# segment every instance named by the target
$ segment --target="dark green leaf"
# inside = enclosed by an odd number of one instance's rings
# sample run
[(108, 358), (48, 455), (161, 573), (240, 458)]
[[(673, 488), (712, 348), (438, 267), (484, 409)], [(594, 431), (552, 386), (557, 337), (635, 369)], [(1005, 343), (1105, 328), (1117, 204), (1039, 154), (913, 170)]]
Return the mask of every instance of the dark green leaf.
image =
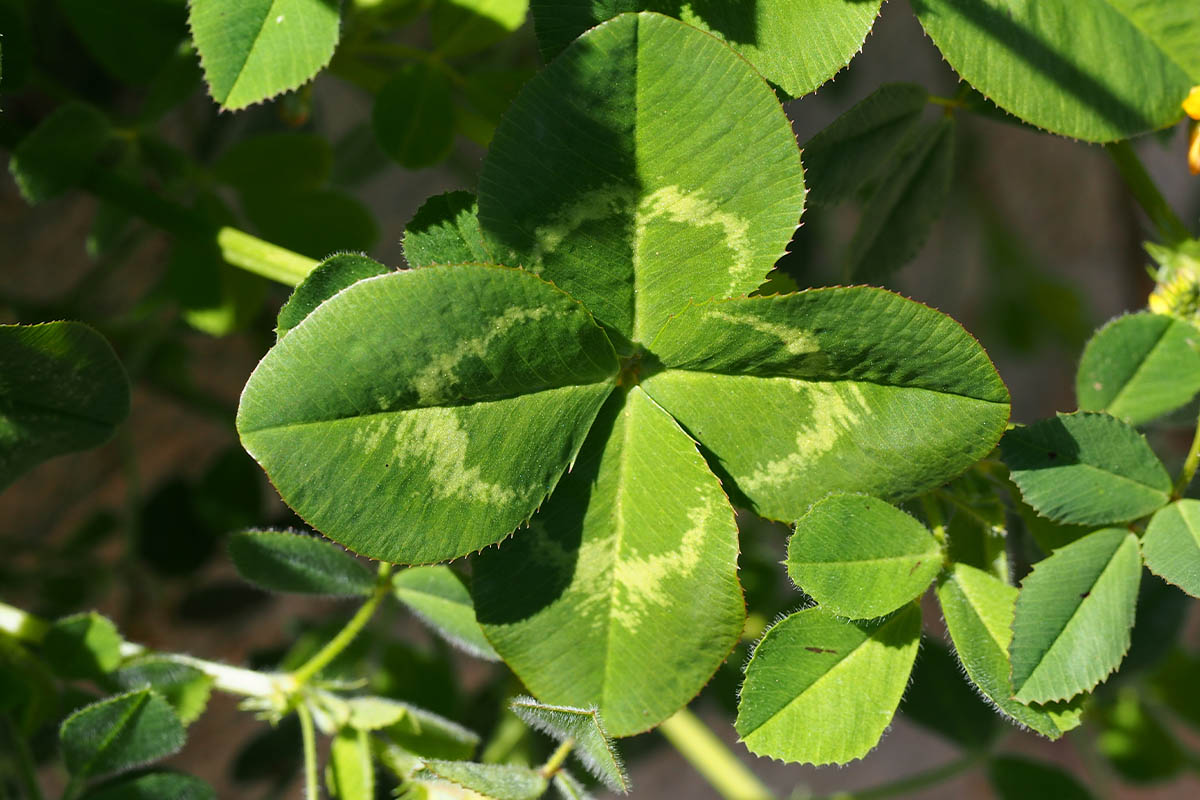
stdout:
[(58, 0), (57, 4), (62, 10), (67, 20), (90, 54), (108, 71), (123, 82), (138, 85), (148, 83), (164, 69), (181, 41), (187, 37), (185, 4), (176, 0), (108, 0), (100, 4), (93, 0)]
[(243, 195), (243, 207), (247, 215), (265, 238), (279, 245), (316, 259), (323, 259), (337, 252), (369, 250), (379, 237), (378, 227), (369, 209), (352, 195), (336, 189), (320, 189), (305, 192), (253, 193)]
[(445, 159), (453, 149), (454, 113), (451, 85), (445, 73), (426, 62), (405, 65), (375, 96), (372, 122), (378, 142), (386, 153), (402, 166), (413, 169), (431, 166)]
[(143, 689), (105, 699), (76, 711), (63, 722), (59, 735), (63, 757), (69, 770), (75, 775), (85, 777), (120, 771), (161, 759), (178, 751), (184, 745), (185, 735), (183, 727), (169, 704), (161, 697), (149, 690)]
[(87, 612), (74, 615), (55, 621), (48, 630), (43, 645), (43, 655), (59, 676), (66, 679), (93, 679), (113, 671), (120, 664), (122, 639), (115, 626), (111, 621), (95, 612)]
[(271, 195), (296, 191), (316, 190), (323, 187), (331, 172), (333, 159), (333, 152), (327, 140), (319, 135), (287, 132), (261, 135), (240, 140), (226, 151), (213, 166), (214, 176), (243, 192)]
[(433, 196), (423, 204), (406, 228), (404, 238), (404, 254), (410, 267), (421, 267), (436, 263), (447, 264), (490, 261), (477, 216), (478, 209), (474, 195), (464, 190)]
[(2, 50), (0, 82), (0, 91), (7, 93), (21, 89), (26, 83), (32, 68), (33, 54), (32, 32), (23, 0), (0, 0), (0, 31), (3, 31)]
[(370, 573), (349, 554), (336, 545), (319, 537), (287, 532), (250, 530), (231, 534), (229, 542), (230, 555), (240, 575), (253, 584), (274, 591), (341, 596), (362, 596), (372, 594), (375, 582)]
[(167, 772), (152, 772), (131, 778), (125, 778), (101, 785), (86, 795), (84, 800), (216, 800), (217, 796), (214, 790), (205, 782), (197, 778), (183, 774)]
[(277, 337), (281, 338), (296, 326), (323, 302), (344, 289), (361, 280), (390, 272), (387, 267), (363, 255), (346, 253), (332, 256), (321, 263), (298, 285), (279, 313), (276, 327)]
[(1171, 489), (1171, 478), (1142, 435), (1126, 423), (1105, 414), (1077, 413), (1040, 421), (1027, 427), (1014, 428), (1006, 433), (1001, 443), (1001, 453), (1024, 499), (1035, 511), (1055, 521), (1074, 524), (1099, 525), (1127, 522), (1148, 515), (1167, 503)]
[(1093, 795), (1067, 772), (1057, 766), (1016, 756), (997, 756), (988, 763), (988, 775), (999, 800), (1093, 800)]
[(1200, 673), (1200, 656), (1176, 647), (1167, 657), (1152, 677), (1150, 684), (1152, 695), (1173, 713), (1196, 729), (1200, 729), (1200, 682), (1195, 681), (1195, 676)]
[(77, 102), (70, 102), (59, 107), (20, 142), (12, 153), (9, 168), (23, 197), (31, 204), (41, 203), (61, 194), (81, 181), (89, 172), (110, 141), (112, 136), (108, 120), (93, 107)]
[(1153, 783), (1168, 780), (1178, 774), (1186, 763), (1186, 757), (1175, 737), (1140, 700), (1136, 690), (1126, 689), (1119, 693), (1114, 702), (1099, 707), (1097, 715), (1100, 730), (1096, 739), (1096, 748), (1110, 765), (1124, 780), (1134, 783)]
[(949, 742), (968, 749), (985, 750), (996, 738), (998, 731), (998, 717), (963, 678), (961, 665), (948, 648), (934, 640), (926, 639), (922, 644), (913, 672), (912, 680), (900, 707), (900, 712), (923, 727), (940, 734)]
[(431, 13), (431, 31), (437, 52), (443, 56), (454, 57), (481, 50), (503, 39), (518, 29), (524, 21), (530, 0), (436, 0)]

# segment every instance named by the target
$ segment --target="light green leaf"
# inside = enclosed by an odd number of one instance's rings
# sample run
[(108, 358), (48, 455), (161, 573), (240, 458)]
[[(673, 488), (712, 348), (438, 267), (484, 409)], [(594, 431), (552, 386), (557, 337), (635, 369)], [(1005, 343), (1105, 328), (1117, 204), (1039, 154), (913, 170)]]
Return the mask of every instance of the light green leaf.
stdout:
[(1141, 574), (1141, 563), (1136, 536), (1125, 529), (1102, 529), (1058, 550), (1037, 564), (1024, 580), (1017, 600), (1010, 649), (1013, 697), (1020, 702), (1046, 702), (1067, 699), (1092, 689), (1118, 667), (1129, 647)]
[(281, 338), (295, 327), (324, 301), (360, 280), (385, 274), (389, 271), (387, 267), (363, 255), (345, 253), (332, 256), (321, 263), (298, 285), (279, 313), (276, 327), (277, 337)]
[(166, 800), (217, 800), (217, 796), (213, 788), (200, 779), (187, 775), (169, 772), (156, 771), (106, 784), (87, 794), (83, 800)]
[(61, 751), (67, 767), (75, 776), (86, 777), (121, 771), (160, 759), (179, 751), (185, 742), (184, 729), (171, 707), (162, 697), (147, 689), (143, 689), (105, 699), (74, 712), (63, 723), (59, 732)]
[(127, 662), (112, 675), (117, 686), (124, 690), (152, 689), (169, 702), (183, 725), (187, 726), (200, 717), (207, 705), (213, 684), (213, 678), (192, 666), (175, 661), (168, 657), (148, 655)]
[(737, 55), (701, 31), (661, 15), (623, 15), (586, 33), (524, 86), (497, 130), (479, 180), (479, 219), (492, 256), (540, 274), (584, 303), (601, 323), (646, 346), (669, 316), (693, 301), (753, 292), (782, 253), (797, 224), (804, 192), (800, 159), (790, 124), (771, 88)]
[[(264, 466), (283, 498), (315, 527), (359, 553), (393, 562), (426, 563), (457, 557), (503, 539), (532, 514), (573, 459), (607, 394), (617, 365), (609, 342), (582, 307), (545, 282), (520, 271), (480, 265), (459, 265), (395, 273), (361, 281), (325, 302), (268, 353), (246, 384), (237, 424), (245, 447)], [(413, 325), (436, 317), (435, 326)]]
[(624, 764), (614, 743), (609, 737), (597, 710), (562, 706), (544, 705), (529, 697), (518, 697), (509, 705), (513, 712), (531, 727), (560, 741), (572, 740), (574, 753), (593, 775), (614, 792), (626, 795), (630, 790), (630, 783)]
[[(350, 726), (365, 730), (379, 730), (390, 740), (399, 745), (407, 752), (428, 758), (440, 758), (456, 760), (470, 758), (479, 743), (479, 736), (472, 731), (446, 718), (415, 706), (397, 701), (389, 701), (384, 698), (356, 698), (351, 701)], [(388, 719), (388, 702), (394, 710), (402, 714), (379, 727), (378, 723)]]
[(928, 104), (929, 94), (925, 88), (915, 84), (893, 83), (883, 85), (810, 139), (802, 148), (806, 182), (809, 188), (808, 205), (831, 205), (855, 199), (864, 187), (883, 173), (888, 166), (901, 167), (894, 162), (901, 145), (908, 142)]
[(929, 36), (961, 77), (999, 106), (1033, 125), (1067, 136), (1097, 142), (1124, 139), (1174, 123), (1183, 115), (1180, 106), (1191, 85), (1200, 82), (1200, 50), (1194, 46), (1200, 34), (1200, 6), (1168, 0), (1040, 0), (1015, 4), (1006, 0), (914, 0), (913, 8)]
[(59, 107), (19, 142), (10, 158), (9, 169), (22, 196), (31, 204), (41, 203), (60, 195), (83, 180), (111, 140), (112, 134), (108, 120), (93, 107), (79, 102), (69, 102)]
[(655, 726), (695, 697), (733, 647), (744, 625), (744, 606), (737, 578), (737, 533), (731, 506), (694, 445), (673, 420), (638, 387), (614, 396), (603, 411), (574, 467), (525, 532), (477, 557), (472, 591), (482, 626), (495, 648), (536, 698), (545, 703), (597, 708), (612, 736), (629, 736)]
[(798, 587), (833, 614), (854, 619), (876, 618), (888, 614), (922, 594), (942, 567), (942, 548), (923, 524), (887, 503), (864, 495), (834, 494), (816, 503), (796, 524), (795, 532), (789, 541), (787, 563), (788, 574)]
[(888, 726), (904, 692), (919, 645), (921, 618), (919, 607), (913, 604), (884, 620), (872, 622), (846, 622), (817, 607), (794, 613), (768, 629), (747, 665), (735, 726), (741, 739), (752, 753), (792, 762), (839, 765), (864, 756), (873, 749)]
[(376, 95), (372, 115), (372, 123), (378, 143), (391, 158), (406, 168), (416, 169), (433, 165), (445, 159), (452, 150), (454, 142), (454, 109), (451, 83), (443, 71), (425, 62), (404, 65)]
[(1105, 411), (1134, 425), (1145, 423), (1187, 404), (1200, 390), (1200, 329), (1189, 322), (1162, 315), (1143, 312), (1117, 318), (1100, 329), (1087, 344), (1076, 377), (1076, 391), (1081, 410)]
[(681, 3), (676, 0), (580, 0), (565, 3), (554, 0), (532, 0), (535, 26), (543, 53), (551, 58), (587, 29), (623, 12), (648, 10), (672, 14), (728, 43), (773, 83), (795, 98), (813, 91), (840, 70), (859, 52), (880, 10), (881, 0), (760, 0), (747, 4), (711, 1)]
[(372, 762), (368, 734), (364, 731), (347, 728), (337, 733), (331, 740), (329, 760), (327, 767), (326, 778), (330, 793), (338, 800), (375, 800), (374, 769)]
[(330, 61), (339, 36), (339, 7), (333, 0), (190, 0), (189, 23), (213, 99), (225, 110), (237, 110), (294, 89), (309, 81)]
[(409, 568), (395, 575), (393, 581), (394, 595), (434, 630), (453, 644), (474, 656), (488, 660), (499, 660), (499, 657), (485, 637), (479, 624), (469, 592), (460, 579), (450, 568), (443, 566)]
[(1058, 522), (1088, 525), (1099, 525), (1128, 522), (1150, 514), (1168, 502), (1171, 486), (1169, 475), (1142, 435), (1128, 424), (1106, 414), (1080, 412), (1040, 421), (1027, 427), (1014, 428), (1006, 433), (1001, 443), (1001, 453), (1024, 500), (1038, 513)]
[(944, 117), (936, 122), (915, 128), (898, 148), (885, 176), (874, 184), (874, 190), (864, 204), (860, 221), (844, 258), (844, 274), (852, 281), (881, 281), (915, 257), (926, 240), (935, 221), (940, 217), (948, 196), (953, 169), (955, 124), (953, 117)]
[(436, 51), (443, 56), (452, 57), (473, 53), (500, 41), (522, 26), (528, 10), (530, 0), (436, 0), (430, 16), (431, 31)]
[(985, 571), (963, 564), (955, 564), (939, 582), (937, 592), (947, 629), (960, 662), (971, 682), (1007, 718), (1054, 740), (1080, 723), (1080, 709), (1060, 704), (1034, 707), (1012, 699), (1008, 651), (1012, 638), (1012, 625), (1018, 590)]
[(1192, 499), (1182, 499), (1158, 511), (1151, 520), (1141, 541), (1141, 548), (1147, 568), (1165, 580), (1179, 587), (1194, 597), (1200, 597), (1200, 501)]
[(478, 210), (474, 195), (463, 190), (430, 197), (421, 207), (406, 228), (404, 236), (404, 253), (409, 266), (415, 268), (437, 263), (444, 264), (490, 261), (477, 218)]
[(582, 783), (566, 770), (560, 769), (555, 775), (553, 781), (554, 786), (563, 800), (591, 800), (591, 796)]
[(533, 800), (541, 796), (547, 788), (547, 781), (537, 772), (527, 767), (509, 764), (484, 764), (460, 761), (426, 760), (423, 767), (413, 776), (415, 781), (445, 781), (483, 795), (494, 800)]
[(1008, 393), (983, 349), (958, 323), (934, 310), (884, 290), (865, 288), (832, 288), (789, 295), (730, 300), (693, 306), (675, 316), (651, 347), (666, 369), (645, 379), (642, 386), (705, 447), (718, 474), (727, 475), (757, 512), (772, 519), (794, 520), (830, 491), (861, 492), (892, 501), (917, 495), (946, 482), (992, 450), (1008, 420)]
[(315, 536), (278, 531), (250, 530), (232, 533), (229, 540), (229, 553), (240, 576), (252, 584), (274, 591), (339, 596), (363, 596), (372, 594), (375, 582), (371, 574), (349, 554), (333, 543)]
[(95, 612), (84, 612), (57, 620), (48, 629), (43, 645), (43, 655), (59, 677), (67, 679), (94, 679), (113, 671), (121, 662), (120, 650), (123, 640), (114, 624), (107, 618)]
[(167, 0), (109, 0), (103, 4), (90, 0), (58, 0), (58, 5), (70, 26), (92, 56), (109, 72), (123, 82), (138, 85), (148, 83), (163, 69), (174, 54), (178, 45), (187, 35), (184, 3)]
[(992, 758), (988, 765), (988, 774), (998, 800), (1093, 800), (1093, 795), (1067, 772), (1060, 767), (1047, 763), (1030, 760), (1019, 756), (1004, 755)]

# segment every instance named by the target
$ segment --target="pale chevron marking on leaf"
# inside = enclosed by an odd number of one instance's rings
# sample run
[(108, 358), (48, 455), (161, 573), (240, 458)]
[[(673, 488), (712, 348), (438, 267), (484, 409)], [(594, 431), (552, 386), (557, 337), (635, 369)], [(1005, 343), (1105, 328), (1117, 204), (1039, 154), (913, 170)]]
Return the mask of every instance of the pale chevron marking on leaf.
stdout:
[(744, 273), (752, 267), (753, 255), (748, 239), (749, 221), (740, 215), (721, 210), (719, 205), (705, 198), (699, 190), (686, 191), (677, 186), (672, 185), (663, 187), (644, 197), (638, 207), (636, 241), (641, 241), (650, 222), (661, 217), (698, 228), (714, 225), (720, 226), (725, 232), (726, 244), (734, 256), (734, 263), (729, 266), (733, 274), (728, 291), (732, 292), (745, 278)]
[(432, 406), (453, 399), (454, 371), (469, 356), (484, 357), (494, 340), (507, 334), (513, 327), (522, 322), (539, 321), (551, 313), (551, 309), (544, 307), (526, 307), (514, 306), (508, 308), (493, 320), (491, 329), (479, 337), (460, 342), (454, 350), (440, 354), (413, 378), (412, 384), (417, 393), (420, 406)]
[(570, 234), (587, 222), (618, 216), (632, 208), (637, 194), (631, 187), (617, 184), (585, 192), (551, 217), (551, 221), (536, 228), (534, 232), (534, 245), (532, 251), (533, 266), (541, 264), (545, 256), (554, 252)]
[(834, 449), (840, 437), (869, 412), (862, 390), (856, 383), (844, 382), (827, 384), (789, 381), (798, 392), (808, 392), (817, 396), (812, 400), (813, 416), (810, 424), (800, 426), (796, 439), (796, 451), (781, 459), (771, 461), (758, 469), (745, 482), (745, 490), (752, 493), (770, 487), (778, 487), (790, 481), (797, 470)]
[(620, 600), (613, 605), (612, 612), (616, 621), (628, 629), (635, 631), (645, 608), (654, 606), (663, 607), (672, 604), (673, 595), (662, 586), (668, 578), (689, 576), (700, 563), (707, 525), (710, 519), (707, 508), (699, 507), (688, 514), (692, 526), (682, 537), (678, 550), (641, 558), (630, 556), (617, 560), (614, 579), (620, 593)]
[(802, 355), (820, 352), (820, 347), (815, 336), (809, 331), (776, 323), (771, 323), (752, 315), (735, 315), (714, 308), (706, 313), (706, 317), (719, 319), (735, 324), (748, 326), (754, 330), (780, 339), (788, 353), (795, 355)]

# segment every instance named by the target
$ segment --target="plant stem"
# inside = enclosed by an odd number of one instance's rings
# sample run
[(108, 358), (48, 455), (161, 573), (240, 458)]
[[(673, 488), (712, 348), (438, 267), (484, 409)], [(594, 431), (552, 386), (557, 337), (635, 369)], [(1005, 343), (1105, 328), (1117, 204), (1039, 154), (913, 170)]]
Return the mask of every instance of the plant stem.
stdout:
[(573, 738), (567, 737), (558, 747), (538, 771), (541, 776), (546, 779), (552, 778), (561, 768), (571, 751), (575, 741)]
[(1182, 497), (1195, 475), (1200, 464), (1200, 420), (1198, 420), (1192, 442), (1180, 473), (1173, 487), (1172, 499), (1178, 499)]
[(357, 636), (373, 616), (380, 603), (391, 591), (390, 576), (393, 565), (381, 561), (374, 592), (337, 635), (308, 660), (291, 674), (294, 689), (303, 685), (335, 659)]
[(43, 800), (43, 795), (38, 784), (32, 755), (25, 740), (22, 736), (16, 725), (7, 714), (0, 714), (0, 723), (6, 738), (10, 740), (20, 782), (25, 800)]
[(316, 267), (319, 262), (267, 242), (237, 229), (223, 226), (216, 234), (217, 244), (225, 261), (234, 266), (289, 286), (298, 285)]
[(829, 796), (829, 800), (873, 800), (904, 795), (941, 783), (973, 767), (981, 758), (981, 754), (973, 753), (929, 770), (886, 784), (859, 792), (839, 793)]
[(658, 730), (714, 789), (727, 800), (774, 800), (774, 795), (704, 724), (699, 718), (685, 708), (662, 723)]
[(1152, 222), (1165, 243), (1169, 245), (1176, 245), (1192, 237), (1191, 232), (1170, 207), (1127, 140), (1104, 145), (1106, 150), (1115, 163), (1123, 179), (1139, 204)]
[(927, 494), (921, 496), (922, 507), (933, 535), (941, 547), (945, 550), (946, 544), (946, 531), (944, 518), (937, 501), (933, 495)]
[(305, 792), (304, 797), (308, 800), (319, 800), (318, 766), (317, 761), (315, 733), (311, 712), (302, 700), (296, 707), (296, 712), (299, 719), (302, 737), (305, 781)]

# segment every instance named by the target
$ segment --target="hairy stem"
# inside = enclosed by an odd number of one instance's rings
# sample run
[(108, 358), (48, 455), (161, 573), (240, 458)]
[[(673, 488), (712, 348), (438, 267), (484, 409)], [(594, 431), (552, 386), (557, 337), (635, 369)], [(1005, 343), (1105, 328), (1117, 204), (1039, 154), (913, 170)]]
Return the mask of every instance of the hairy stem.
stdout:
[(567, 737), (551, 755), (538, 771), (541, 776), (546, 779), (550, 779), (560, 770), (571, 751), (575, 741), (573, 738)]
[(1176, 245), (1192, 237), (1191, 232), (1170, 207), (1127, 140), (1104, 145), (1106, 150), (1115, 163), (1126, 184), (1141, 207), (1145, 212), (1166, 244)]
[(662, 723), (658, 730), (694, 768), (725, 800), (774, 800), (774, 795), (705, 725), (699, 718), (685, 708)]
[(319, 800), (318, 766), (314, 725), (311, 710), (301, 701), (296, 707), (296, 712), (299, 719), (302, 737), (305, 783), (304, 800)]
[(1180, 473), (1173, 487), (1173, 499), (1181, 498), (1193, 479), (1200, 464), (1200, 420), (1198, 420), (1196, 430), (1191, 444)]
[(859, 792), (839, 793), (829, 796), (828, 800), (872, 800), (907, 795), (917, 791), (943, 782), (975, 766), (981, 758), (981, 754), (973, 753), (942, 765), (893, 782)]
[(307, 661), (294, 671), (291, 676), (295, 688), (302, 686), (334, 660), (357, 636), (373, 616), (380, 603), (391, 591), (390, 580), (392, 565), (382, 561), (379, 566), (378, 575), (375, 589), (370, 597), (358, 610), (338, 634)]

